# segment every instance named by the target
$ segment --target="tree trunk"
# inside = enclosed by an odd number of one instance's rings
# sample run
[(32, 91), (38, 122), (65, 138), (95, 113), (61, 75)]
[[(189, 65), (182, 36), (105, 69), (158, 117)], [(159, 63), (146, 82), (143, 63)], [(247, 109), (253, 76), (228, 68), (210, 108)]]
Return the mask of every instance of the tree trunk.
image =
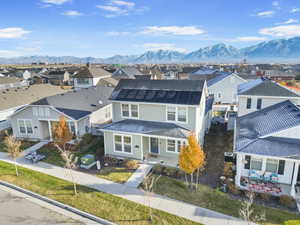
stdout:
[(74, 190), (74, 194), (77, 195), (77, 187), (73, 176), (72, 169), (69, 169), (69, 170), (73, 184)]
[(198, 190), (199, 176), (199, 168), (197, 169), (196, 180), (196, 192)]
[(194, 187), (193, 182), (193, 173), (190, 174), (191, 178), (191, 186), (190, 184), (191, 189), (193, 189), (193, 185)]
[(15, 168), (16, 176), (19, 176), (17, 165), (16, 160), (16, 158), (14, 158), (14, 162)]
[(185, 172), (185, 182), (188, 188), (189, 185), (188, 184), (187, 174)]

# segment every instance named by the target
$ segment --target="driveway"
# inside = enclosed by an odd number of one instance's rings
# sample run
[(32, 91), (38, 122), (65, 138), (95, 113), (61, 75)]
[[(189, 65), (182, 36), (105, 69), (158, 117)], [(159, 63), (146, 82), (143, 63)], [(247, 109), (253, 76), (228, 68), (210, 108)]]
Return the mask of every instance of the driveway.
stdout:
[(83, 225), (83, 224), (60, 214), (50, 210), (42, 207), (26, 199), (1, 190), (0, 191), (0, 217), (1, 219), (0, 224), (7, 225), (51, 225)]

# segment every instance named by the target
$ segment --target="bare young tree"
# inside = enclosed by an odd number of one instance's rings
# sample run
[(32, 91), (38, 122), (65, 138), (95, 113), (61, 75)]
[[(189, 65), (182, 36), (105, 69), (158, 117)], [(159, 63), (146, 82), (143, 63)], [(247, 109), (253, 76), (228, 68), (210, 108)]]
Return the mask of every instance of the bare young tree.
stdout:
[(72, 171), (76, 166), (77, 162), (77, 158), (73, 153), (70, 148), (71, 148), (68, 142), (72, 141), (73, 135), (69, 129), (64, 117), (60, 117), (60, 119), (59, 123), (55, 126), (53, 130), (54, 135), (53, 136), (54, 140), (54, 144), (60, 153), (62, 158), (65, 162), (65, 167), (69, 173), (71, 177), (74, 189), (74, 193), (76, 196), (77, 192), (77, 189), (75, 179), (73, 175)]
[(151, 206), (151, 198), (153, 194), (154, 188), (155, 185), (161, 176), (162, 175), (157, 176), (153, 176), (152, 173), (150, 173), (146, 176), (145, 177), (143, 183), (144, 184), (144, 188), (147, 200), (148, 200), (148, 210), (150, 221), (153, 221), (153, 214)]
[(265, 221), (266, 217), (265, 216), (265, 212), (261, 212), (260, 214), (256, 214), (253, 205), (255, 197), (255, 193), (251, 192), (247, 192), (246, 195), (246, 199), (242, 201), (241, 206), (239, 212), (240, 217), (244, 220), (247, 221), (249, 225), (252, 223), (250, 222), (260, 222)]
[(20, 150), (21, 145), (21, 141), (18, 140), (11, 135), (6, 137), (4, 142), (5, 144), (6, 150), (8, 153), (8, 154), (14, 161), (16, 176), (19, 176), (18, 168), (17, 166), (16, 159), (20, 156), (21, 152), (21, 148)]

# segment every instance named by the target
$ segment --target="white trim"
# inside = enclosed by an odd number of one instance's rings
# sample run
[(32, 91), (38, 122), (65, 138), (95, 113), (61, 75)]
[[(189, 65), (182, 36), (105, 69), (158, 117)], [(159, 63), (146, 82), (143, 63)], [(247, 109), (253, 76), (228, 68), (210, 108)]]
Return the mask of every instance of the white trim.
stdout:
[[(35, 133), (34, 128), (32, 121), (32, 119), (17, 119), (18, 133), (20, 136), (25, 137), (29, 137), (34, 136)], [(32, 132), (30, 135), (27, 130), (26, 121), (29, 121), (31, 125)], [(20, 121), (22, 121), (24, 123), (25, 133), (21, 133), (20, 130)]]
[[(186, 143), (182, 143), (187, 141), (185, 140), (184, 140), (173, 138), (167, 138), (166, 141), (166, 152), (169, 153), (173, 153), (178, 154), (180, 153), (180, 149), (178, 149), (178, 141), (180, 141), (181, 146), (186, 145)], [(175, 142), (175, 152), (171, 151), (168, 151), (168, 140), (174, 140)]]
[[(268, 96), (254, 95), (239, 95), (238, 93), (238, 97), (244, 97), (249, 98), (253, 97), (254, 98), (272, 98), (279, 99), (277, 98), (282, 99), (300, 99), (300, 97), (293, 97), (285, 96), (287, 97), (281, 96)], [(252, 96), (250, 97), (248, 96)]]
[[(160, 153), (160, 142), (159, 144), (160, 138), (154, 137), (149, 137), (149, 151), (148, 152), (152, 154), (156, 154), (159, 155)], [(151, 138), (153, 138), (157, 139), (158, 143), (158, 153), (151, 152)]]
[[(117, 153), (121, 153), (133, 155), (133, 140), (131, 135), (125, 135), (117, 133), (113, 135), (113, 144), (114, 152)], [(129, 153), (130, 152), (125, 152), (124, 149), (124, 137), (130, 137), (131, 143), (131, 152)], [(119, 136), (121, 137), (121, 141), (122, 151), (116, 151), (115, 146), (115, 136)]]

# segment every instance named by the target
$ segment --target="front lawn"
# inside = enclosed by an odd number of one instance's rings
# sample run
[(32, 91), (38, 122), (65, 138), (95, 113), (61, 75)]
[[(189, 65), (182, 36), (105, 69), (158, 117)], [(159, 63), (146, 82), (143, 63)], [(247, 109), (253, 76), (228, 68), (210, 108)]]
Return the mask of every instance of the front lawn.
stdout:
[(105, 179), (110, 180), (114, 182), (121, 183), (125, 183), (131, 177), (135, 170), (131, 170), (123, 167), (103, 167), (97, 174), (96, 176)]
[[(164, 176), (161, 176), (158, 181), (154, 188), (155, 193), (167, 196), (171, 198), (190, 203), (196, 205), (223, 213), (229, 215), (236, 217), (239, 217), (240, 201), (231, 199), (228, 195), (210, 187), (205, 185), (199, 184), (199, 189), (196, 193), (187, 188), (183, 181), (178, 180)], [(266, 224), (282, 224), (288, 220), (299, 220), (300, 225), (300, 216), (289, 212), (273, 208), (256, 205), (255, 207), (257, 211), (261, 212), (262, 211), (266, 211)]]
[(99, 217), (103, 218), (121, 225), (183, 225), (181, 224), (189, 225), (194, 225), (199, 224), (177, 216), (159, 210), (153, 209), (153, 221), (149, 221), (149, 209), (142, 205), (106, 193), (100, 192), (90, 188), (78, 185), (78, 195), (74, 196), (73, 193), (73, 187), (72, 183), (41, 173), (24, 168), (19, 167), (20, 176), (16, 178), (14, 167), (11, 163), (0, 162), (0, 180), (8, 182), (50, 198), (92, 214)]

